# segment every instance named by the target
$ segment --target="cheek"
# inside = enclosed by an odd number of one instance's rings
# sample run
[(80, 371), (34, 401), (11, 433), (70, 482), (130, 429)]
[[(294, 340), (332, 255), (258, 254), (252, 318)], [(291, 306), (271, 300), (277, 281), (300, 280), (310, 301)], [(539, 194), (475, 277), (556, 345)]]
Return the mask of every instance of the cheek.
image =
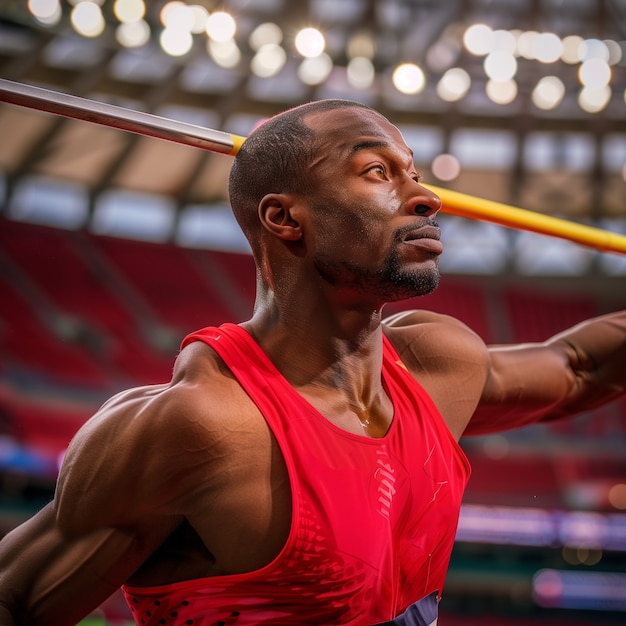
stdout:
[(343, 231), (347, 240), (352, 240), (357, 239), (361, 240), (373, 237), (375, 233), (374, 224), (365, 216), (361, 213), (357, 212), (346, 216), (346, 218), (344, 222)]
[(325, 244), (320, 240), (318, 244), (335, 246), (346, 249), (359, 248), (361, 258), (377, 258), (385, 255), (385, 249), (389, 243), (391, 227), (389, 223), (391, 216), (396, 209), (397, 193), (370, 193), (366, 196), (344, 191), (318, 202), (312, 207), (316, 218), (318, 232)]

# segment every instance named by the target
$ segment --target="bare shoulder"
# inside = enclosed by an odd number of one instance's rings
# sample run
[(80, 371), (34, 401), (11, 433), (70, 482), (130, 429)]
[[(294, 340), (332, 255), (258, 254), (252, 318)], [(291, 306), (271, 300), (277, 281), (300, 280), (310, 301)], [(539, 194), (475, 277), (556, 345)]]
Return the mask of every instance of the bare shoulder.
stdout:
[(453, 317), (428, 311), (411, 310), (391, 316), (384, 321), (384, 331), (407, 368), (432, 397), (454, 435), (460, 437), (471, 417), (480, 399), (489, 371), (489, 351), (483, 340), (465, 324)]
[(441, 360), (428, 366), (438, 365), (445, 367), (450, 364), (450, 360), (459, 357), (466, 359), (474, 359), (478, 362), (486, 363), (488, 356), (488, 349), (484, 342), (477, 334), (461, 321), (451, 316), (422, 310), (410, 310), (391, 316), (383, 321), (385, 333), (401, 356), (406, 356), (408, 360), (414, 360), (417, 367), (422, 355), (431, 358), (436, 354), (440, 354)]
[(190, 486), (200, 471), (204, 472), (203, 484), (209, 490), (206, 477), (213, 474), (212, 462), (217, 463), (229, 452), (224, 448), (235, 443), (224, 435), (225, 423), (231, 428), (235, 419), (244, 419), (251, 411), (248, 399), (221, 360), (206, 344), (194, 343), (183, 350), (177, 360), (172, 379), (169, 383), (126, 390), (109, 399), (79, 431), (69, 446), (60, 473), (56, 497), (59, 520), (68, 532), (84, 533), (103, 525), (118, 526), (135, 526), (155, 516), (186, 516), (189, 511)]

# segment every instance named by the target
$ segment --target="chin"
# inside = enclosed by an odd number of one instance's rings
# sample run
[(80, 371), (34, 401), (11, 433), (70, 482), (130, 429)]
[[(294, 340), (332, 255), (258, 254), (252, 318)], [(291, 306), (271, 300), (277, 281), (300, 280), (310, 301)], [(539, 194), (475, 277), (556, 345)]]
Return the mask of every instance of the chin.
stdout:
[(400, 284), (396, 283), (388, 295), (387, 302), (396, 302), (430, 294), (435, 291), (439, 284), (439, 272), (426, 276), (421, 276), (417, 277), (413, 276), (411, 281), (404, 281)]

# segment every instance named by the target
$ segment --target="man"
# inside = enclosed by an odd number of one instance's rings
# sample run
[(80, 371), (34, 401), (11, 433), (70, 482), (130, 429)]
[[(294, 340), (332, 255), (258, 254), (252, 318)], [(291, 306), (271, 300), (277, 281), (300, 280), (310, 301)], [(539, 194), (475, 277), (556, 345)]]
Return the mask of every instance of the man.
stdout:
[(439, 229), (435, 221), (440, 199), (420, 185), (410, 151), (397, 128), (375, 111), (352, 102), (324, 101), (301, 106), (265, 122), (247, 139), (233, 165), (230, 182), (232, 208), (250, 242), (257, 265), (257, 299), (253, 317), (245, 323), (201, 330), (185, 339), (170, 383), (125, 391), (108, 401), (74, 438), (61, 469), (54, 501), (0, 543), (0, 624), (74, 624), (121, 586), (137, 624), (374, 624), (396, 619), (395, 624), (434, 624), (469, 466), (456, 441), (463, 435), (492, 432), (584, 411), (623, 394), (626, 386), (626, 313), (618, 313), (591, 320), (542, 344), (488, 349), (473, 332), (455, 319), (422, 311), (406, 312), (383, 323), (383, 304), (431, 292), (438, 284)]

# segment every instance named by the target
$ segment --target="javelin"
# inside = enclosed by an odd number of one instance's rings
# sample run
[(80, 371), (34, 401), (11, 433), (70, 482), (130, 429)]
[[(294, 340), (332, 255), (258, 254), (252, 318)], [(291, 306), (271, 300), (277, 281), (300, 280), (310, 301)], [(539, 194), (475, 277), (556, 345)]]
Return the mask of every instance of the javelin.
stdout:
[[(244, 141), (245, 137), (192, 124), (49, 90), (0, 78), (0, 101), (53, 114), (106, 126), (129, 132), (161, 139), (231, 156), (236, 155)], [(425, 185), (442, 199), (442, 211), (449, 214), (493, 223), (510, 228), (560, 238), (601, 251), (626, 254), (626, 236), (535, 212), (430, 185)]]

